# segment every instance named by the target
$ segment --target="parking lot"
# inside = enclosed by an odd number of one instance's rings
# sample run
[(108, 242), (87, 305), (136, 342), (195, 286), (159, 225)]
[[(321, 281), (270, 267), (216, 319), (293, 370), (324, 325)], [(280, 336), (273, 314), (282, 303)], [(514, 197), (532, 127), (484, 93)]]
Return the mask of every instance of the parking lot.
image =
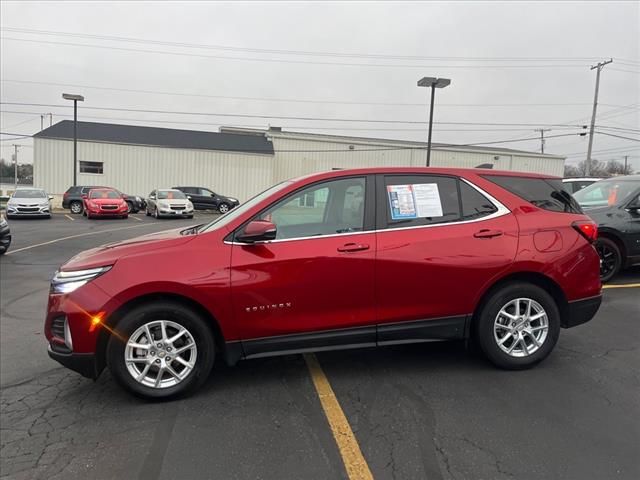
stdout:
[[(11, 220), (13, 242), (8, 254), (1, 258), (1, 319), (0, 323), (1, 425), (0, 478), (23, 479), (102, 478), (135, 479), (213, 478), (226, 479), (311, 479), (362, 478), (393, 479), (640, 479), (638, 448), (640, 441), (640, 373), (640, 267), (624, 273), (607, 287), (601, 309), (593, 322), (562, 332), (555, 352), (535, 369), (517, 372), (498, 370), (460, 343), (433, 343), (249, 360), (230, 368), (217, 364), (206, 386), (190, 398), (166, 403), (151, 403), (136, 399), (119, 388), (106, 372), (94, 383), (49, 360), (42, 327), (50, 278), (59, 265), (83, 249), (162, 230), (209, 221), (214, 216), (200, 213), (192, 220), (157, 220), (138, 213), (125, 220), (88, 220), (81, 216), (56, 213), (51, 220)], [(338, 412), (326, 407), (334, 392)], [(353, 431), (356, 452), (349, 441), (348, 426)], [(339, 430), (337, 442), (331, 428)]]

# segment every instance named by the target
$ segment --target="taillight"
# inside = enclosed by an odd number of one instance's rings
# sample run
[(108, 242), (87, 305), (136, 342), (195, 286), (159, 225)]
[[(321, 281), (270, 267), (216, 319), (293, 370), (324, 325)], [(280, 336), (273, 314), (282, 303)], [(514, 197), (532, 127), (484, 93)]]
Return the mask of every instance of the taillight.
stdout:
[(572, 227), (582, 235), (586, 239), (591, 243), (595, 242), (597, 238), (597, 225), (595, 222), (588, 220), (583, 220), (579, 221), (572, 222)]
[(69, 194), (70, 193), (66, 192), (63, 194), (63, 198), (67, 198)]

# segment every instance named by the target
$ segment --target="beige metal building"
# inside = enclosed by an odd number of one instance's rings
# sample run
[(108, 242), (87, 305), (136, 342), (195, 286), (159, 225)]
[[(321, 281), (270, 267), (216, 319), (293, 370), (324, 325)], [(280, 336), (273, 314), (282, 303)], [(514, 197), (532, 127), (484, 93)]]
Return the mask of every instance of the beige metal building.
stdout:
[[(279, 181), (309, 173), (337, 168), (353, 168), (375, 166), (424, 166), (426, 161), (426, 143), (420, 142), (289, 132), (274, 128), (264, 130), (224, 127), (218, 132), (208, 132), (85, 122), (78, 122), (78, 184), (112, 186), (126, 193), (145, 196), (153, 189), (181, 185), (203, 186), (243, 201)], [(433, 144), (431, 166), (475, 167), (482, 164), (489, 164), (496, 169), (536, 172), (562, 176), (565, 157), (500, 148)], [(61, 196), (73, 182), (73, 121), (62, 121), (34, 135), (34, 185), (43, 188), (52, 195)]]

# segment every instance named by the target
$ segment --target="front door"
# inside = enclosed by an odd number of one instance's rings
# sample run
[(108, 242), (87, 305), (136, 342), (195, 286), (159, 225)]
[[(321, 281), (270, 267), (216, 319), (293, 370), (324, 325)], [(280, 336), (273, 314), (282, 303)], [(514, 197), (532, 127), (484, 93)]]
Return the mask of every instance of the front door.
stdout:
[(255, 218), (269, 220), (277, 226), (277, 237), (273, 241), (255, 244), (233, 244), (231, 280), (234, 316), (240, 329), (246, 355), (254, 355), (276, 350), (298, 351), (320, 345), (375, 344), (374, 284), (376, 236), (373, 230), (373, 208), (364, 208), (373, 204), (373, 177), (349, 177), (317, 183), (297, 191), (263, 211)]

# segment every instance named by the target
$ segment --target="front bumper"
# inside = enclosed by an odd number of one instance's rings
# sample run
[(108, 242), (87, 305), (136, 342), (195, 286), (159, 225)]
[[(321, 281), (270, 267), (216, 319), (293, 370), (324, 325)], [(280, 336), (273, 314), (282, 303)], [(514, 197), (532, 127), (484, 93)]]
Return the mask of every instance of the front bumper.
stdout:
[(602, 295), (596, 296), (571, 302), (569, 302), (567, 314), (560, 325), (564, 328), (570, 328), (590, 321), (596, 314), (602, 302)]
[(7, 217), (12, 217), (10, 218), (21, 216), (27, 217), (34, 216), (51, 216), (51, 211), (49, 206), (40, 206), (36, 205), (32, 206), (17, 206), (7, 205)]
[(51, 345), (48, 346), (48, 356), (62, 365), (88, 378), (94, 379), (98, 378), (100, 372), (98, 368), (95, 355), (90, 353), (62, 353), (53, 351)]
[(158, 208), (158, 211), (159, 215), (168, 216), (183, 216), (192, 215), (195, 213), (194, 212), (193, 208), (189, 209), (178, 210), (174, 210), (170, 208)]

